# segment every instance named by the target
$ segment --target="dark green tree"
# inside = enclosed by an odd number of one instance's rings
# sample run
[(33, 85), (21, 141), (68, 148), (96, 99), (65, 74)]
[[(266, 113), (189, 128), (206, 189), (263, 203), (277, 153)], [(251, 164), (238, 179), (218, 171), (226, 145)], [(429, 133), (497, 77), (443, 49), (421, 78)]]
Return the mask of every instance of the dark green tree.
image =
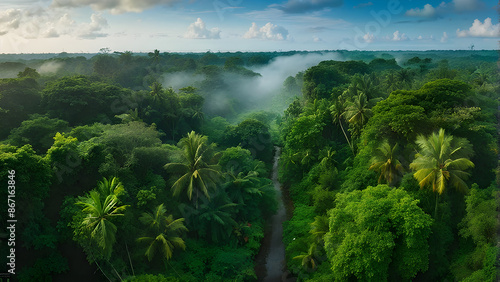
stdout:
[(149, 235), (138, 238), (137, 241), (147, 245), (145, 255), (150, 262), (157, 252), (161, 252), (164, 258), (168, 260), (172, 259), (173, 252), (176, 247), (185, 250), (186, 246), (184, 240), (180, 237), (182, 233), (188, 231), (183, 222), (185, 218), (173, 219), (172, 215), (167, 216), (166, 209), (162, 203), (154, 209), (153, 213), (143, 213), (139, 220), (148, 228)]
[(398, 144), (393, 145), (395, 146), (390, 146), (388, 140), (384, 140), (377, 149), (376, 153), (372, 159), (371, 162), (370, 170), (374, 170), (379, 172), (380, 176), (377, 183), (381, 183), (384, 178), (385, 182), (391, 186), (393, 186), (398, 183), (402, 176), (404, 170), (402, 165), (397, 158), (396, 152), (398, 148)]

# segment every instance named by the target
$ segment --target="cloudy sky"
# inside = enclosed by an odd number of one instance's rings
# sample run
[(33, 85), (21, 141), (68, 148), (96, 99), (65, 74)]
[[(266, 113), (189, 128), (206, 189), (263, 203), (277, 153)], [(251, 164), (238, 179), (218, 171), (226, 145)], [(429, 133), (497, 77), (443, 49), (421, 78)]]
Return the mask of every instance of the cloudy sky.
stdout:
[(26, 53), (97, 52), (102, 48), (109, 48), (114, 51), (148, 52), (158, 48), (161, 52), (176, 51), (252, 51), (345, 49), (350, 50), (418, 50), (441, 49), (469, 49), (472, 44), (478, 49), (498, 49), (500, 30), (496, 0), (447, 0), (443, 1), (425, 0), (352, 1), (342, 0), (284, 0), (275, 2), (246, 0), (0, 0), (0, 53)]

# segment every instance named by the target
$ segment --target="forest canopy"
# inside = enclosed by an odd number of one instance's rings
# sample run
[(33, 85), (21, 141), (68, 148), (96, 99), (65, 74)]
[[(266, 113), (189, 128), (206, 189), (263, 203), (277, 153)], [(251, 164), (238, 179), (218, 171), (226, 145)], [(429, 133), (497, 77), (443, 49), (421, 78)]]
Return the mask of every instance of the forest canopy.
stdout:
[[(156, 50), (150, 54), (127, 52), (42, 56), (23, 54), (0, 57), (0, 178), (6, 182), (15, 170), (17, 235), (18, 281), (70, 280), (77, 276), (88, 281), (255, 281), (263, 279), (261, 252), (267, 251), (272, 217), (280, 207), (276, 184), (270, 179), (277, 172), (288, 214), (283, 227), (287, 275), (301, 281), (496, 281), (499, 165), (499, 78), (496, 51), (395, 51), (241, 52), (169, 53)], [(45, 64), (57, 66), (52, 72), (40, 72)], [(0, 197), (7, 206), (8, 190), (1, 190)], [(5, 209), (0, 212), (0, 220), (6, 222), (8, 214)], [(5, 266), (8, 260), (4, 255), (0, 260)], [(0, 249), (7, 252), (6, 243)]]

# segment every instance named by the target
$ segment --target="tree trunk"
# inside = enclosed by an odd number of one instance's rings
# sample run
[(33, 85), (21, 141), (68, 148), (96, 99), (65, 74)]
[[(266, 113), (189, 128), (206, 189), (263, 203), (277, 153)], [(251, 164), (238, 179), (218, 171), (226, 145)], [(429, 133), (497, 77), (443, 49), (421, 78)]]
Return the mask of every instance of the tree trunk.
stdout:
[(348, 142), (348, 144), (350, 147), (353, 154), (354, 155), (355, 155), (353, 147), (348, 138), (343, 127), (342, 122), (339, 118), (339, 123), (341, 127), (343, 133), (345, 137), (347, 142)]
[(434, 219), (437, 220), (437, 215), (438, 205), (438, 201), (439, 193), (436, 193), (435, 208), (434, 215)]

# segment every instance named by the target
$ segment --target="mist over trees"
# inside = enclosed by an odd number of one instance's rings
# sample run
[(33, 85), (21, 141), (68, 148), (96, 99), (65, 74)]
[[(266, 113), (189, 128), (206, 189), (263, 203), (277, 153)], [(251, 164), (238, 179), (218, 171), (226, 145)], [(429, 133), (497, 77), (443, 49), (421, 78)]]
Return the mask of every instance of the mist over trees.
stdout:
[[(0, 178), (7, 181), (9, 169), (16, 172), (16, 200), (18, 281), (70, 280), (77, 276), (87, 281), (256, 281), (264, 277), (255, 262), (278, 204), (271, 177), (275, 147), (281, 147), (278, 170), (290, 215), (283, 225), (287, 275), (301, 281), (492, 281), (496, 280), (499, 166), (498, 106), (500, 102), (496, 51), (344, 51), (235, 53), (171, 53), (155, 50), (151, 53), (107, 52), (93, 54), (0, 55)], [(7, 190), (1, 190), (0, 197), (6, 207)], [(0, 211), (0, 220), (7, 222), (7, 211)], [(7, 252), (6, 243), (0, 249)], [(6, 266), (5, 255), (0, 260)]]

